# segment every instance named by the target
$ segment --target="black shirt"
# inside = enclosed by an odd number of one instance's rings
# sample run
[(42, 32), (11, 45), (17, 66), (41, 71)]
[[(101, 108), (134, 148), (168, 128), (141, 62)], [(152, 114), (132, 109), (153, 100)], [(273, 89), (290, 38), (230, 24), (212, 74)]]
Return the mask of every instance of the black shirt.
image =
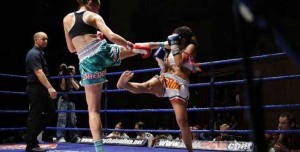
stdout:
[(70, 29), (69, 34), (70, 37), (73, 38), (80, 35), (89, 34), (96, 34), (97, 32), (96, 28), (90, 25), (86, 24), (83, 20), (83, 15), (85, 11), (81, 12), (74, 12), (75, 18), (75, 22), (72, 28)]
[(39, 84), (40, 82), (34, 72), (34, 70), (40, 69), (44, 70), (43, 71), (47, 78), (49, 75), (46, 61), (43, 55), (44, 55), (44, 52), (35, 46), (31, 49), (30, 49), (26, 56), (26, 69), (27, 79), (27, 83), (35, 83)]
[[(289, 133), (285, 133), (287, 134), (284, 134), (284, 136), (281, 142), (280, 143), (285, 146), (286, 146), (287, 149), (294, 150), (299, 150), (300, 148), (300, 134)], [(299, 130), (299, 128), (292, 128), (292, 130)]]

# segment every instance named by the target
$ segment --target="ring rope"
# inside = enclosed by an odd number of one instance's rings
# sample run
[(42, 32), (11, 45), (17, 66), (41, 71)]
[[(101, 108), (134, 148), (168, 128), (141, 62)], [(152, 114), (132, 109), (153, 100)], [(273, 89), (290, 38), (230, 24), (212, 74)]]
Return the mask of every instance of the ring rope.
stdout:
[[(152, 112), (173, 112), (173, 109), (138, 109), (140, 110), (132, 109), (105, 109), (100, 112), (111, 113), (123, 113)], [(209, 111), (213, 110), (216, 111), (239, 110), (246, 110), (250, 109), (250, 106), (234, 106), (230, 107), (216, 107), (194, 108), (190, 108), (186, 109), (190, 112), (203, 111)], [(227, 133), (248, 134), (254, 132), (251, 130), (229, 130), (225, 131), (217, 130), (193, 130), (190, 132), (205, 133)], [(254, 78), (253, 81), (268, 81), (290, 79), (296, 79), (300, 78), (300, 75), (286, 75), (282, 76), (277, 76), (261, 78)], [(234, 58), (236, 59), (221, 60), (217, 61), (207, 62), (201, 63), (201, 66), (208, 66), (221, 64), (228, 63), (235, 63), (243, 61), (243, 58)], [(165, 132), (174, 133), (180, 133), (180, 130), (146, 130), (124, 129), (118, 130), (118, 131), (131, 132), (152, 132), (161, 133)], [(294, 108), (299, 108), (300, 104), (287, 104), (283, 105), (266, 105), (262, 107), (265, 109), (271, 109)], [(246, 80), (231, 80), (227, 81), (222, 81), (214, 82), (214, 86), (237, 84), (242, 84), (246, 82)], [(46, 129), (53, 130), (71, 130), (86, 131), (90, 131), (90, 128), (79, 128), (57, 127), (46, 127)], [(277, 53), (273, 54), (249, 57), (254, 60), (259, 60), (264, 59), (268, 57), (278, 57), (286, 55), (286, 53)], [(264, 133), (300, 133), (300, 130), (265, 130)], [(150, 68), (152, 69), (133, 70), (134, 73), (139, 73), (152, 72), (159, 71), (159, 68)], [(0, 113), (27, 113), (29, 110), (0, 110)], [(26, 95), (26, 92), (4, 91), (0, 90), (0, 94), (11, 94)], [(17, 128), (0, 128), (0, 131), (6, 131), (25, 130), (27, 127), (21, 127)], [(190, 88), (205, 86), (211, 86), (211, 83), (197, 83), (195, 84), (190, 84), (189, 87)], [(69, 78), (73, 77), (79, 78), (81, 75), (76, 75), (72, 76), (52, 76), (48, 78), (50, 79)], [(57, 112), (68, 112), (87, 113), (87, 110), (57, 110)], [(102, 91), (107, 93), (118, 92), (127, 92), (123, 89), (112, 89), (110, 90), (106, 89)], [(13, 75), (9, 74), (1, 74), (0, 72), (0, 76), (6, 77), (27, 78), (26, 76)], [(84, 91), (76, 91), (72, 92), (58, 92), (58, 95), (63, 94), (84, 94)], [(119, 75), (124, 72), (113, 72), (111, 73), (107, 73), (107, 76)], [(103, 128), (103, 132), (117, 131), (115, 130), (115, 129), (107, 128)]]
[[(145, 113), (149, 112), (153, 113), (154, 112), (172, 112), (175, 110), (171, 109), (108, 109), (106, 110), (100, 110), (100, 112), (105, 113), (136, 113), (145, 112)], [(228, 107), (214, 107), (196, 108), (188, 108), (187, 111), (192, 112), (205, 111), (209, 111), (213, 110), (218, 111), (222, 111), (241, 110), (246, 110), (250, 109), (250, 106), (230, 106)], [(267, 105), (263, 106), (263, 109), (280, 109), (285, 108), (287, 109), (300, 108), (300, 104), (283, 104), (281, 105)], [(56, 110), (56, 112), (61, 113), (69, 113), (73, 112), (80, 113), (85, 113), (88, 111), (86, 110)], [(26, 113), (29, 111), (27, 110), (0, 110), (0, 113)]]
[[(218, 65), (219, 64), (239, 63), (243, 60), (243, 59), (244, 58), (235, 58), (233, 59), (221, 60), (215, 61), (199, 63), (202, 65), (200, 66), (208, 66), (212, 64)], [(260, 60), (268, 58), (279, 57), (286, 56), (286, 54), (284, 51), (283, 53), (265, 54), (266, 55), (254, 56), (250, 57), (250, 59), (255, 60)], [(155, 72), (160, 70), (160, 68), (149, 68), (151, 69), (133, 70), (134, 74), (135, 73)], [(25, 76), (9, 74), (0, 73), (0, 76), (5, 77), (10, 77), (21, 78), (26, 79), (28, 77), (26, 76)], [(73, 76), (50, 76), (49, 79), (58, 79), (63, 77), (64, 78), (69, 78), (71, 77), (76, 78), (80, 78), (80, 75), (75, 75)], [(107, 76), (121, 75), (124, 72), (109, 72), (111, 73), (107, 73)]]
[[(253, 81), (272, 81), (277, 80), (294, 79), (298, 79), (300, 78), (300, 74), (298, 75), (289, 75), (277, 76), (261, 78), (254, 78)], [(246, 80), (230, 80), (228, 81), (220, 81), (214, 82), (214, 85), (217, 86), (224, 85), (241, 84), (246, 82)], [(194, 83), (196, 84), (191, 84), (190, 83), (189, 88), (198, 87), (210, 86), (212, 84), (210, 83)], [(13, 94), (22, 95), (26, 95), (26, 93), (24, 92), (6, 91), (0, 90), (0, 94)], [(117, 93), (124, 92), (128, 92), (124, 89), (111, 89), (109, 90), (103, 90), (103, 92), (111, 93), (115, 92)], [(71, 92), (58, 92), (58, 95), (67, 94), (84, 94), (84, 91), (75, 91)]]
[[(143, 132), (162, 133), (180, 133), (180, 130), (160, 130), (146, 129), (142, 130), (128, 129), (117, 129), (119, 130), (108, 128), (103, 128), (103, 132), (121, 131), (124, 132)], [(254, 132), (251, 130), (215, 130), (212, 132), (217, 133), (227, 133), (244, 134), (249, 134)], [(47, 130), (60, 130), (79, 131), (90, 131), (90, 128), (77, 128), (59, 127), (46, 127)], [(275, 134), (284, 133), (291, 133), (300, 134), (300, 130), (266, 130), (263, 132), (268, 133), (277, 133)], [(26, 127), (21, 127), (17, 128), (0, 128), (0, 131), (21, 131), (26, 129)], [(191, 130), (192, 133), (210, 133), (213, 131), (209, 130)]]

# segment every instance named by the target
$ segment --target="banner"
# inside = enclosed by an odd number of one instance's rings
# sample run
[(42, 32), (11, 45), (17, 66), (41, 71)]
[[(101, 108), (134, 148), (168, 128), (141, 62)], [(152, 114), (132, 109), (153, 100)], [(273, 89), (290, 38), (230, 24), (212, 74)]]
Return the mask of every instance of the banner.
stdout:
[[(148, 139), (143, 139), (127, 138), (103, 138), (105, 139), (101, 139), (103, 140), (103, 144), (112, 145), (117, 145), (134, 146), (146, 146), (147, 140)], [(83, 139), (82, 137), (81, 143), (93, 143), (93, 139), (91, 138), (84, 137)]]
[[(26, 148), (26, 144), (1, 144), (0, 146), (0, 150), (13, 150), (20, 149), (24, 150)], [(46, 143), (48, 144), (44, 143), (41, 143), (39, 144), (41, 148), (50, 149), (56, 149), (57, 145), (57, 143), (48, 143), (50, 144)]]
[[(254, 146), (253, 142), (249, 142), (231, 141), (204, 141), (194, 140), (192, 144), (193, 148), (193, 149), (206, 150), (211, 150), (230, 151), (247, 151), (252, 152), (254, 148)], [(155, 145), (155, 147), (174, 148), (185, 148), (183, 141), (179, 140), (172, 140), (160, 139)]]

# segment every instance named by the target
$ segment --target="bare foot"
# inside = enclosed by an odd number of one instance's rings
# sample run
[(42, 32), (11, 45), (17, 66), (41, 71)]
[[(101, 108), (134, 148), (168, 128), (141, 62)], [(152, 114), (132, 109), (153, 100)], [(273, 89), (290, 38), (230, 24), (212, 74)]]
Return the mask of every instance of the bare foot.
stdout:
[(123, 72), (123, 73), (120, 77), (117, 83), (117, 88), (121, 89), (126, 87), (127, 83), (128, 85), (129, 80), (131, 80), (134, 75), (134, 73), (130, 71), (126, 70), (128, 71)]

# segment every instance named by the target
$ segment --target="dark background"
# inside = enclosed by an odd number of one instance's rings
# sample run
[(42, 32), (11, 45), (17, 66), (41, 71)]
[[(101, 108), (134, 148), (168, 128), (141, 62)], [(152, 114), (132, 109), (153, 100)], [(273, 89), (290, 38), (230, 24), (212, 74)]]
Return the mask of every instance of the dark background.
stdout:
[[(240, 17), (237, 25), (233, 11), (233, 0), (125, 0), (101, 0), (100, 14), (112, 30), (132, 42), (163, 41), (177, 27), (185, 25), (191, 27), (198, 39), (199, 43), (197, 62), (204, 62), (241, 57), (245, 51), (250, 55), (256, 55), (270, 53), (283, 52), (274, 43), (269, 31), (257, 28), (252, 24), (245, 23)], [(63, 17), (68, 13), (77, 10), (76, 0), (32, 0), (30, 1), (10, 1), (3, 2), (4, 7), (9, 5), (11, 11), (1, 12), (1, 50), (0, 73), (19, 75), (25, 76), (25, 56), (27, 52), (33, 45), (33, 34), (39, 31), (44, 31), (49, 36), (49, 43), (45, 51), (45, 57), (49, 65), (51, 77), (57, 75), (59, 65), (62, 63), (78, 65), (77, 55), (69, 53), (65, 42), (62, 21)], [(265, 16), (270, 27), (278, 29), (282, 33), (294, 50), (299, 50), (300, 21), (299, 14), (300, 2), (296, 0), (282, 0), (276, 1), (260, 0), (250, 2), (255, 7), (254, 11), (256, 15)], [(172, 129), (178, 129), (172, 113), (133, 113), (125, 116), (121, 114), (110, 114), (104, 125), (112, 129), (117, 121), (123, 121), (126, 128), (133, 128), (136, 121), (145, 121), (147, 128), (157, 128), (161, 126)], [(167, 100), (157, 98), (152, 95), (133, 95), (129, 93), (109, 93), (107, 109), (137, 109), (172, 108)], [(156, 68), (157, 64), (152, 58), (144, 59), (136, 56), (124, 60), (121, 66), (109, 68), (108, 72), (150, 68)], [(17, 109), (23, 110), (28, 107), (27, 96), (0, 94), (0, 110)], [(209, 95), (208, 89), (192, 89), (189, 107), (204, 107), (209, 105)], [(1, 114), (1, 127), (24, 127), (27, 115), (23, 114)], [(23, 92), (26, 85), (25, 79), (19, 79), (3, 77), (0, 81), (1, 90)], [(88, 128), (87, 114), (79, 113), (78, 118), (78, 127)], [(191, 124), (208, 123), (206, 115), (198, 117), (190, 117)], [(191, 83), (208, 82), (209, 78), (198, 74), (192, 76)], [(144, 81), (152, 77), (154, 73), (137, 74), (133, 81)], [(86, 109), (84, 95), (80, 94), (76, 103), (78, 109)], [(109, 77), (108, 89), (114, 89), (118, 76)], [(59, 81), (51, 80), (52, 84), (57, 87)], [(104, 108), (105, 98), (102, 98), (102, 109)], [(1, 137), (8, 136), (0, 131)], [(54, 119), (52, 127), (57, 123)], [(229, 73), (226, 77), (233, 77)], [(207, 68), (202, 68), (205, 73)], [(101, 119), (105, 121), (103, 114)], [(239, 44), (243, 44), (242, 49)], [(233, 91), (233, 87), (228, 87)]]

